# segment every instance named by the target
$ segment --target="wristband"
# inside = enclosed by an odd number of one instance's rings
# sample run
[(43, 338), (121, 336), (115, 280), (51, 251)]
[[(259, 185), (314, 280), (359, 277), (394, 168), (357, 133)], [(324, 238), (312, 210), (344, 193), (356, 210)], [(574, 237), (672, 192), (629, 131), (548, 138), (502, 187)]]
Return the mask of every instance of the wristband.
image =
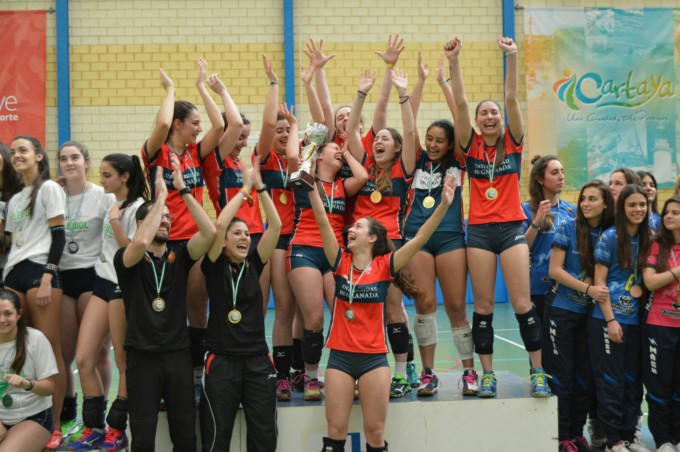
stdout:
[(270, 86), (277, 85), (278, 85), (278, 80), (270, 80)]
[[(400, 100), (399, 104), (403, 104), (407, 102), (408, 100), (409, 102), (410, 96), (409, 97), (408, 95), (404, 97), (403, 100)], [(400, 99), (402, 99), (401, 96)]]
[(388, 68), (393, 68), (394, 66), (394, 64), (392, 63), (387, 63), (386, 66)]
[(506, 53), (505, 54), (506, 57), (510, 55), (518, 53), (517, 52), (517, 50), (512, 50)]
[(360, 90), (357, 90), (357, 94), (364, 97), (364, 98), (367, 97), (367, 93)]
[(50, 263), (46, 263), (44, 267), (44, 273), (49, 273), (53, 275), (55, 277), (58, 269), (58, 266), (54, 264)]
[(617, 319), (615, 318), (611, 318), (613, 319), (606, 320), (606, 324), (610, 324), (609, 323), (614, 321)]
[(110, 223), (114, 221), (120, 221), (120, 217), (113, 217), (115, 218), (110, 218), (109, 221)]
[(172, 86), (168, 87), (165, 89), (166, 93), (170, 92), (174, 92), (174, 88), (175, 87)]
[(28, 388), (22, 388), (24, 391), (29, 392), (34, 388), (34, 381), (30, 379), (28, 379), (26, 380), (30, 383), (29, 384)]
[(588, 295), (588, 290), (590, 289), (591, 285), (589, 284), (584, 292), (585, 295)]
[(267, 188), (266, 184), (262, 184), (261, 188), (257, 189), (256, 190), (257, 193), (261, 193), (266, 191), (267, 189)]
[(530, 226), (531, 226), (531, 228), (535, 230), (537, 233), (541, 231), (541, 230), (540, 226), (537, 225), (532, 222)]
[(449, 82), (450, 82), (451, 78), (447, 78), (446, 80), (443, 80), (439, 82), (440, 85), (444, 85)]
[(191, 189), (188, 187), (184, 187), (178, 191), (180, 197), (181, 197), (187, 194), (191, 194)]
[(244, 200), (247, 201), (248, 201), (249, 205), (252, 205), (253, 201), (252, 197), (249, 192), (242, 188), (238, 191), (242, 194)]

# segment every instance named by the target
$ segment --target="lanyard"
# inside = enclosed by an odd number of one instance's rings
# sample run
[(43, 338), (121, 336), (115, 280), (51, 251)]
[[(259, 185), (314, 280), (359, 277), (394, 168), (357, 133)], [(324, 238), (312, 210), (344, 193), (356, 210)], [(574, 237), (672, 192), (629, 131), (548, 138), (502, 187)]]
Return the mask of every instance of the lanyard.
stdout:
[(151, 255), (147, 251), (146, 254), (150, 260), (150, 265), (152, 266), (154, 278), (156, 286), (157, 297), (160, 298), (160, 294), (164, 277), (167, 261), (168, 260), (164, 260), (160, 278), (159, 280), (156, 268)]
[(352, 263), (350, 268), (349, 281), (349, 303), (351, 307), (351, 303), (352, 304), (356, 287), (365, 273), (372, 265), (374, 259), (372, 259), (368, 266), (366, 266), (357, 279), (357, 281), (354, 285), (353, 280), (353, 272), (354, 264)]
[(281, 161), (282, 160), (277, 159), (277, 161), (283, 184), (283, 189), (287, 189), (288, 185), (288, 180), (289, 174), (288, 167), (286, 167), (285, 174), (283, 170), (283, 165)]
[[(326, 201), (329, 203), (329, 208), (328, 213), (332, 214), (333, 212), (334, 198), (334, 190), (335, 180), (334, 180), (331, 185), (331, 195), (330, 199), (324, 188), (324, 193)], [(326, 183), (324, 182), (322, 181), (322, 183)]]
[(179, 158), (184, 159), (184, 155), (188, 155), (191, 162), (191, 166), (187, 166), (187, 168), (191, 174), (194, 187), (195, 189), (198, 185), (197, 172), (191, 154), (185, 145), (185, 151), (180, 155), (167, 141), (166, 144)]
[(430, 176), (428, 182), (428, 196), (431, 196), (432, 184), (433, 176), (434, 172), (438, 171), (439, 167), (440, 167), (441, 163), (437, 164), (433, 169), (432, 164), (432, 162), (429, 163), (430, 168), (430, 172), (429, 170)]
[(639, 233), (636, 237), (635, 245), (634, 250), (634, 260), (633, 264), (634, 272), (634, 281), (636, 285), (638, 281), (638, 268), (639, 246)]
[[(88, 185), (86, 184), (85, 188), (82, 194), (79, 205), (74, 218), (71, 218), (70, 207), (70, 203), (68, 198), (66, 204), (66, 217), (67, 221), (75, 221), (79, 218), (84, 199), (88, 190)], [(74, 239), (75, 234), (73, 226), (69, 230), (69, 234), (72, 242)]]
[(244, 269), (246, 265), (245, 261), (241, 266), (235, 285), (234, 283), (233, 272), (231, 274), (230, 283), (231, 281), (232, 295), (232, 300), (233, 308), (236, 309), (238, 290), (240, 281), (243, 274)]
[(494, 176), (495, 172), (495, 160), (492, 164), (487, 153), (486, 149), (485, 147), (483, 152), (488, 166), (489, 182), (491, 186), (493, 183)]

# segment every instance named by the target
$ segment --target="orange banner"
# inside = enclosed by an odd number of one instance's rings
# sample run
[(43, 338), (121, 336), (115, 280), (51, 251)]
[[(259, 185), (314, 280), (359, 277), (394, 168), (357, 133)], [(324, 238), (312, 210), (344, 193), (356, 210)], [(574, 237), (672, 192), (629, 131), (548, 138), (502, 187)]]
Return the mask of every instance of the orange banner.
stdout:
[(0, 11), (0, 141), (9, 144), (16, 135), (29, 135), (38, 138), (44, 146), (45, 140), (46, 59), (46, 11)]

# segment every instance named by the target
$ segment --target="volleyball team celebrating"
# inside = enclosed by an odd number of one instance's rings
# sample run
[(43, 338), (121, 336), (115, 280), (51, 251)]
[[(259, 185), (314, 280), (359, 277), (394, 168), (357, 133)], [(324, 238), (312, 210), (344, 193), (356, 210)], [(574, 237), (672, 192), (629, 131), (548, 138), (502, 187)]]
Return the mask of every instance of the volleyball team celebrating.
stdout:
[[(646, 388), (651, 433), (659, 451), (680, 451), (680, 196), (671, 196), (658, 213), (654, 175), (623, 168), (614, 171), (608, 184), (595, 179), (582, 186), (575, 205), (560, 199), (566, 174), (557, 156), (534, 157), (529, 182), (530, 202), (521, 203), (519, 184), (525, 130), (518, 98), (518, 48), (510, 37), (496, 40), (506, 64), (504, 111), (493, 99), (479, 102), (471, 119), (460, 64), (462, 42), (457, 36), (445, 43), (436, 78), (453, 117), (434, 120), (420, 137), (417, 116), (429, 68), (418, 55), (418, 81), (411, 87), (397, 63), (405, 46), (397, 34), (377, 54), (384, 64), (382, 74), (369, 69), (360, 72), (354, 104), (334, 110), (323, 68), (334, 56), (323, 53), (323, 41), (306, 43), (309, 64), (300, 71), (313, 124), (301, 128), (292, 107), (279, 104), (279, 83), (268, 57), (261, 56), (269, 84), (259, 139), (249, 162), (239, 157), (251, 131), (250, 121), (240, 113), (224, 83), (199, 59), (196, 84), (210, 123), (205, 126), (194, 104), (176, 99), (172, 77), (159, 70), (165, 96), (140, 155), (106, 154), (99, 167), (100, 186), (87, 181), (91, 163), (88, 147), (74, 140), (63, 144), (57, 152), (60, 179), (51, 181), (48, 154), (35, 137), (17, 136), (8, 147), (0, 143), (4, 289), (0, 289), (0, 399), (0, 451), (79, 450), (120, 450), (128, 447), (128, 418), (134, 451), (153, 451), (159, 410), (164, 405), (174, 451), (196, 451), (195, 415), (198, 406), (202, 451), (228, 451), (239, 406), (245, 411), (248, 451), (274, 451), (277, 446), (276, 407), (301, 390), (309, 403), (325, 398), (328, 429), (322, 452), (344, 451), (353, 399), (360, 398), (367, 452), (388, 451), (385, 430), (389, 398), (434, 396), (441, 386), (434, 367), (437, 342), (437, 281), (463, 372), (459, 386), (464, 396), (496, 397), (498, 383), (493, 364), (495, 279), (498, 258), (530, 364), (531, 396), (539, 398), (558, 396), (559, 451), (591, 450), (583, 429), (588, 426), (591, 445), (615, 451), (647, 451), (639, 438), (640, 405)], [(271, 355), (265, 339), (265, 317), (271, 289), (275, 305)], [(370, 126), (363, 123), (362, 109), (379, 76), (378, 97)], [(387, 125), (387, 108), (393, 88), (397, 93), (402, 124)], [(83, 430), (78, 432), (73, 362), (81, 382)], [(116, 397), (109, 405), (112, 346), (119, 377)], [(469, 320), (465, 303), (468, 274), (472, 284), (475, 311)], [(466, 226), (461, 192), (467, 174), (470, 202)], [(205, 187), (217, 214), (214, 221), (201, 206)], [(415, 301), (413, 327), (402, 302), (404, 295)], [(330, 349), (323, 383), (318, 377), (323, 348)], [(419, 347), (422, 373), (415, 371), (414, 343)], [(324, 300), (332, 315), (324, 338)], [(388, 342), (396, 364), (393, 373), (388, 366)], [(481, 364), (478, 375), (473, 363), (475, 352)], [(220, 97), (221, 109), (209, 91)]]

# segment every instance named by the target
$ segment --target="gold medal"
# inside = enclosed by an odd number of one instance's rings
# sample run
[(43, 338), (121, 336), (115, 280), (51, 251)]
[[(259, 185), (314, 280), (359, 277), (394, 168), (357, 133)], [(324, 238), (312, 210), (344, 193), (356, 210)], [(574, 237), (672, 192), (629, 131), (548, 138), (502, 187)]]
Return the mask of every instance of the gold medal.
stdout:
[(493, 201), (498, 198), (498, 192), (494, 187), (490, 187), (486, 190), (485, 195), (485, 196), (488, 200)]
[(370, 196), (370, 200), (375, 204), (376, 204), (380, 203), (382, 199), (382, 193), (376, 190), (377, 191), (373, 191)]
[(288, 196), (286, 192), (282, 192), (279, 197), (279, 200), (282, 205), (287, 205), (289, 201)]
[(643, 291), (641, 286), (637, 285), (635, 285), (630, 288), (630, 293), (634, 298), (638, 298), (641, 296), (642, 296)]
[(152, 309), (156, 312), (160, 312), (164, 311), (166, 307), (166, 303), (164, 299), (160, 297), (156, 297), (152, 302)]
[(346, 310), (344, 314), (346, 319), (351, 322), (352, 321), (355, 319), (355, 315), (354, 311), (350, 308)]
[(426, 209), (430, 209), (435, 205), (435, 201), (433, 197), (431, 196), (426, 196), (423, 201), (423, 205)]
[(233, 324), (237, 324), (241, 321), (242, 317), (241, 312), (235, 309), (232, 309), (228, 314), (228, 318), (229, 322)]

